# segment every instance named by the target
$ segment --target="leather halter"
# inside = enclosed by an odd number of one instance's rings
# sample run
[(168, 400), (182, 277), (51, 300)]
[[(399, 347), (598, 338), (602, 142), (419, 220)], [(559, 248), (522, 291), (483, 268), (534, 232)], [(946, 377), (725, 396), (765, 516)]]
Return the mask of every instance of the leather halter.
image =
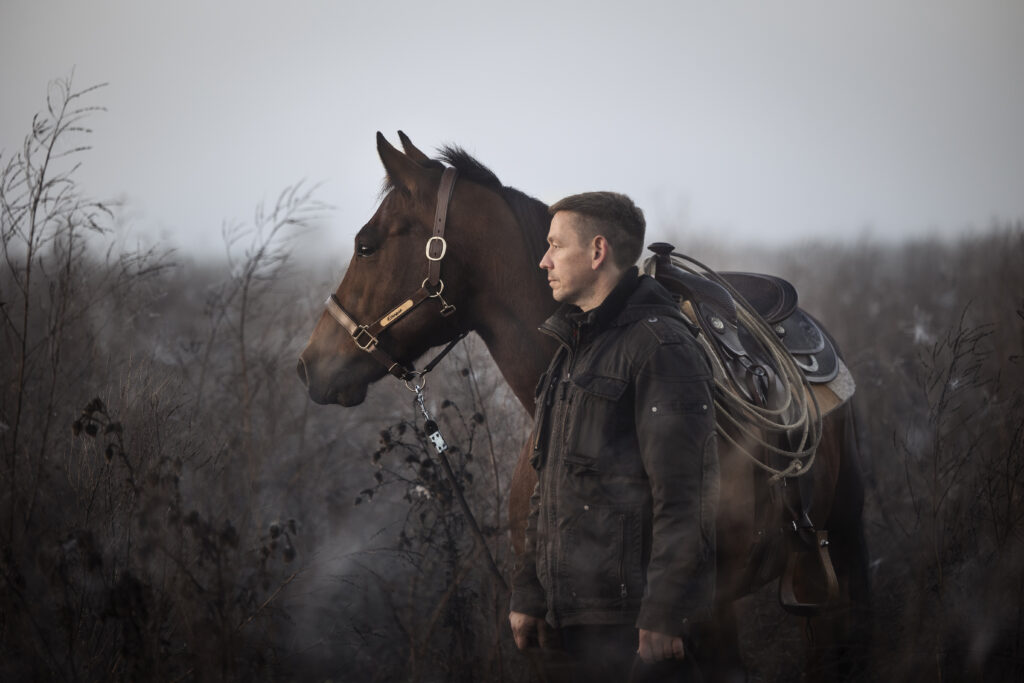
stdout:
[(457, 174), (456, 168), (446, 167), (443, 173), (438, 191), (432, 235), (427, 241), (425, 251), (428, 262), (428, 275), (419, 288), (410, 297), (369, 325), (357, 323), (353, 317), (345, 311), (336, 295), (332, 293), (325, 302), (326, 310), (351, 336), (358, 347), (372, 356), (386, 368), (388, 373), (406, 382), (427, 373), (465, 334), (461, 332), (451, 344), (422, 371), (411, 370), (379, 348), (379, 338), (386, 329), (408, 314), (428, 299), (435, 298), (441, 303), (440, 313), (444, 318), (452, 315), (456, 309), (443, 298), (444, 283), (440, 276), (441, 262), (447, 252), (447, 244), (444, 238), (448, 206), (450, 202)]

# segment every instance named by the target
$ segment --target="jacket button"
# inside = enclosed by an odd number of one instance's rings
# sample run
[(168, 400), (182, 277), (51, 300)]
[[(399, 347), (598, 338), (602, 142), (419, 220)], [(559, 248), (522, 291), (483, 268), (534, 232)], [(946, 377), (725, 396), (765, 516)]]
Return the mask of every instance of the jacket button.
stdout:
[(651, 409), (651, 412), (654, 413), (658, 412), (658, 410), (657, 406), (653, 406)]
[(590, 509), (588, 504), (585, 504), (583, 507), (584, 511), (589, 511), (589, 509)]

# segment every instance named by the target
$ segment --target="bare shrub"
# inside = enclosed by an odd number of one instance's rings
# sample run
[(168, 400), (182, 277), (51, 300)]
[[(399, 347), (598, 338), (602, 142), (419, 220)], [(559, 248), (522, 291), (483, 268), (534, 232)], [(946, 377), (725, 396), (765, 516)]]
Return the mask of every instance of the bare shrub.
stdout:
[[(81, 104), (96, 88), (76, 91), (68, 80), (53, 85), (45, 114), (35, 118), (22, 149), (11, 157), (0, 156), (0, 245), (6, 267), (0, 271), (3, 356), (13, 362), (0, 364), (0, 438), (2, 438), (3, 489), (0, 489), (0, 678), (5, 680), (230, 679), (264, 673), (268, 678), (278, 649), (281, 590), (299, 573), (293, 561), (303, 532), (293, 520), (282, 531), (269, 522), (287, 515), (240, 474), (270, 459), (282, 441), (265, 439), (253, 397), (276, 387), (282, 374), (277, 359), (261, 356), (288, 355), (284, 334), (251, 335), (237, 321), (254, 318), (264, 283), (279, 275), (285, 253), (268, 248), (245, 254), (240, 274), (231, 276), (241, 294), (224, 304), (234, 306), (226, 317), (247, 361), (239, 375), (248, 378), (204, 391), (206, 402), (230, 410), (241, 405), (239, 421), (250, 427), (226, 438), (234, 417), (214, 411), (200, 417), (182, 368), (155, 353), (153, 320), (168, 312), (168, 292), (186, 279), (163, 252), (115, 252), (107, 224), (116, 208), (83, 196), (75, 183), (76, 159), (88, 149), (76, 141), (87, 133), (85, 117), (99, 109)], [(271, 238), (277, 231), (301, 223), (312, 205), (309, 195), (291, 191), (266, 216)]]
[(382, 422), (360, 478), (366, 483), (351, 502), (364, 518), (376, 521), (366, 545), (345, 555), (325, 589), (318, 616), (320, 639), (294, 661), (294, 669), (312, 676), (341, 671), (353, 680), (466, 681), (493, 680), (524, 680), (526, 669), (516, 655), (507, 625), (507, 593), (490, 570), (489, 553), (503, 572), (510, 562), (507, 540), (507, 492), (516, 454), (528, 427), (526, 418), (476, 337), (470, 337), (431, 373), (426, 405), (451, 448), (445, 454), (485, 542), (480, 543), (456, 498), (458, 494), (424, 432), (424, 418), (407, 391), (405, 416), (391, 423)]

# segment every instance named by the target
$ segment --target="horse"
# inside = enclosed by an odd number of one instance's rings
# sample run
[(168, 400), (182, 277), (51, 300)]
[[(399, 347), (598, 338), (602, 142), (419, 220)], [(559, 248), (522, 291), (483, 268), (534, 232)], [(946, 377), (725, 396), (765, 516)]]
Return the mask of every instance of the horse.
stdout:
[[(550, 218), (546, 204), (502, 183), (492, 171), (459, 147), (443, 147), (437, 159), (427, 156), (400, 130), (401, 152), (377, 132), (377, 150), (387, 175), (378, 209), (356, 235), (352, 258), (337, 289), (331, 294), (298, 361), (298, 373), (314, 403), (356, 406), (365, 399), (368, 386), (389, 374), (416, 383), (421, 372), (411, 368), (428, 351), (475, 331), (481, 338), (515, 396), (532, 415), (535, 385), (555, 351), (554, 342), (537, 328), (557, 308), (539, 262), (545, 249)], [(841, 598), (820, 618), (806, 667), (807, 673), (828, 679), (855, 671), (863, 654), (865, 615), (868, 603), (867, 552), (862, 521), (864, 490), (857, 462), (858, 455), (852, 403), (848, 401), (824, 417), (813, 472), (813, 503), (809, 505), (810, 518), (823, 521)], [(717, 522), (717, 607), (697, 659), (724, 680), (736, 676), (741, 658), (733, 602), (782, 575), (784, 564), (778, 506), (765, 505), (764, 482), (750, 462), (727, 444), (720, 444), (721, 500)], [(516, 465), (509, 495), (509, 521), (513, 550), (521, 553), (530, 496), (537, 476), (528, 463), (529, 449), (524, 446)], [(795, 580), (812, 594), (821, 591), (823, 580), (805, 566)]]

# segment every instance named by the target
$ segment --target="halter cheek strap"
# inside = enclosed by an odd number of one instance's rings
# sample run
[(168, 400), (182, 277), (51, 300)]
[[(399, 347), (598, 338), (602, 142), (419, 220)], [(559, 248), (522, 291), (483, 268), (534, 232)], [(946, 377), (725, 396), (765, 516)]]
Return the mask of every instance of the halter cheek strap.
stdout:
[(428, 276), (413, 295), (369, 325), (359, 323), (345, 311), (335, 294), (331, 294), (325, 302), (326, 310), (351, 336), (358, 347), (372, 356), (386, 368), (388, 373), (406, 382), (429, 371), (466, 333), (461, 333), (423, 371), (417, 372), (412, 370), (395, 360), (378, 346), (380, 336), (386, 328), (398, 321), (428, 299), (436, 297), (441, 305), (440, 314), (446, 318), (457, 310), (442, 297), (444, 283), (440, 276), (441, 262), (447, 251), (447, 244), (444, 238), (448, 206), (450, 202), (457, 174), (456, 169), (449, 167), (444, 170), (438, 191), (432, 235), (427, 241), (425, 252), (428, 263)]

